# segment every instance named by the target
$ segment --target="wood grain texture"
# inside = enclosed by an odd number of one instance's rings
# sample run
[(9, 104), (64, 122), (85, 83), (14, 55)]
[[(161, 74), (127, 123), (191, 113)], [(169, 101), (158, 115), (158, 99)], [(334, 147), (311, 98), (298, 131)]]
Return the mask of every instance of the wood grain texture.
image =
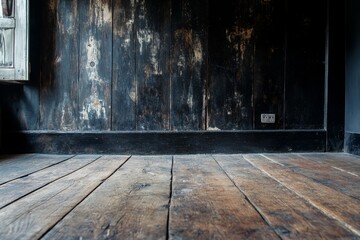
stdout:
[(207, 77), (207, 62), (208, 48), (207, 44), (208, 38), (207, 30), (208, 22), (208, 0), (194, 1), (187, 0), (183, 1), (171, 1), (172, 5), (171, 24), (171, 120), (171, 130), (205, 130), (206, 120)]
[(136, 53), (137, 104), (137, 130), (170, 130), (170, 77), (169, 67), (170, 45), (170, 18), (171, 6), (169, 0), (161, 0), (157, 1), (145, 0), (141, 0), (137, 2), (135, 17), (136, 41), (135, 39)]
[[(31, 3), (31, 50), (32, 72), (30, 84), (25, 86), (0, 86), (0, 101), (5, 115), (10, 118), (5, 123), (11, 133), (17, 130), (100, 131), (171, 130), (176, 131), (276, 129), (287, 129), (324, 129), (325, 91), (324, 77), (326, 12), (327, 0), (315, 1), (261, 0), (224, 1), (220, 3), (214, 0), (184, 1), (164, 0), (159, 1), (143, 0), (110, 0), (72, 1), (49, 0), (44, 4), (37, 2)], [(340, 67), (331, 80), (328, 122), (338, 126), (326, 128), (330, 135), (328, 142), (335, 148), (341, 149), (341, 110), (337, 111), (341, 89), (335, 90), (341, 71)], [(276, 113), (276, 125), (264, 125), (260, 123), (260, 113)], [(341, 41), (333, 37), (329, 44), (333, 51)], [(341, 50), (333, 55), (332, 59), (341, 59)], [(331, 45), (335, 41), (336, 47)]]
[[(339, 224), (339, 222), (328, 217), (305, 200), (298, 197), (298, 195), (268, 176), (245, 160), (242, 155), (214, 155), (215, 159), (231, 178), (257, 209), (282, 239), (327, 239), (356, 238), (356, 235), (347, 230)], [(278, 160), (277, 156), (275, 159)]]
[(234, 130), (249, 130), (253, 128), (253, 120), (252, 93), (254, 74), (254, 13), (255, 1), (250, 0), (238, 1), (225, 1), (220, 5), (218, 1), (209, 0), (209, 15), (211, 16), (209, 26), (209, 65), (210, 69), (209, 76), (209, 104), (208, 123), (209, 129)]
[(79, 126), (80, 130), (110, 130), (111, 120), (111, 104), (112, 58), (112, 0), (94, 0), (90, 1), (78, 1), (79, 28), (79, 87), (78, 91), (79, 95), (79, 111), (80, 119)]
[(286, 57), (287, 61), (286, 66), (286, 94), (285, 98), (286, 104), (285, 108), (286, 114), (285, 128), (289, 129), (319, 129), (324, 127), (324, 101), (325, 69), (325, 43), (326, 21), (326, 1), (322, 0), (314, 2), (309, 0), (303, 1), (287, 1), (287, 50)]
[(123, 164), (127, 157), (121, 156), (104, 157), (85, 167), (33, 193), (11, 205), (0, 210), (0, 235), (2, 239), (36, 239), (42, 236), (62, 218), (78, 204), (105, 180), (110, 176)]
[(324, 154), (317, 154), (306, 153), (302, 154), (296, 154), (299, 156), (306, 159), (310, 159), (317, 162), (320, 162), (329, 166), (335, 168), (341, 169), (347, 172), (360, 176), (360, 157), (356, 155), (347, 154), (339, 153), (331, 153), (323, 155)]
[(169, 235), (170, 239), (270, 239), (278, 239), (278, 237), (246, 199), (244, 195), (238, 190), (213, 159), (209, 156), (194, 155), (194, 156), (174, 156), (173, 181), (173, 191), (171, 203), (169, 225)]
[(5, 159), (0, 161), (1, 174), (0, 177), (0, 185), (5, 183), (28, 175), (60, 163), (74, 156), (69, 155), (59, 155), (37, 154), (28, 154), (24, 155), (20, 155), (6, 156)]
[(279, 163), (271, 161), (263, 156), (257, 155), (246, 155), (245, 159), (253, 165), (278, 182), (294, 192), (300, 197), (308, 201), (308, 202), (328, 216), (340, 222), (345, 227), (356, 235), (360, 236), (360, 223), (359, 219), (360, 207), (359, 201), (340, 192), (319, 183), (315, 182), (308, 178), (300, 174), (294, 172)]
[[(55, 165), (50, 166), (46, 168), (14, 180), (5, 184), (0, 185), (0, 197), (1, 195), (0, 209), (9, 204), (49, 184), (65, 176), (70, 174), (94, 161), (101, 156), (92, 155), (90, 156), (84, 155), (82, 156), (77, 156)], [(11, 169), (14, 171), (20, 172), (16, 169)], [(3, 170), (0, 172), (3, 173)]]
[(50, 0), (44, 6), (43, 44), (44, 48), (41, 62), (40, 99), (40, 129), (55, 130), (78, 130), (79, 123), (78, 100), (79, 93), (78, 80), (79, 67), (78, 42), (78, 17), (77, 0), (68, 1)]
[[(290, 169), (295, 172), (303, 175), (315, 181), (354, 198), (360, 201), (360, 190), (359, 185), (360, 179), (360, 175), (358, 175), (353, 171), (351, 172), (341, 168), (324, 163), (310, 157), (308, 159), (292, 154), (275, 154), (269, 155), (265, 155), (265, 156), (278, 162), (282, 164)], [(324, 158), (326, 160), (326, 154)]]
[(112, 130), (136, 130), (136, 112), (137, 92), (135, 72), (136, 65), (135, 52), (135, 37), (134, 35), (135, 31), (134, 26), (136, 6), (135, 5), (135, 1), (127, 0), (122, 0), (120, 1), (113, 1), (113, 90), (112, 95), (113, 99), (112, 106)]
[[(257, 1), (255, 9), (254, 46), (255, 44), (254, 63), (254, 85), (253, 89), (254, 107), (254, 117), (255, 129), (282, 129), (284, 125), (284, 82), (285, 52), (285, 0), (274, 0), (272, 1)], [(272, 113), (276, 114), (276, 120), (275, 124), (261, 124), (261, 113)]]
[(88, 198), (79, 205), (50, 231), (43, 239), (134, 239), (165, 239), (167, 230), (167, 218), (170, 189), (172, 160), (172, 156), (134, 156)]

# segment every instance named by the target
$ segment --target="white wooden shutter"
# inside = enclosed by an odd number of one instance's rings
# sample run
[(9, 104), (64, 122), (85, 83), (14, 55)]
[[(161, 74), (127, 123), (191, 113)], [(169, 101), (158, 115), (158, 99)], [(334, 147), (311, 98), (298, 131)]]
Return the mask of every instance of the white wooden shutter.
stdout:
[(0, 81), (16, 81), (27, 80), (29, 79), (28, 48), (28, 37), (29, 33), (28, 26), (28, 0), (1, 0), (0, 13)]

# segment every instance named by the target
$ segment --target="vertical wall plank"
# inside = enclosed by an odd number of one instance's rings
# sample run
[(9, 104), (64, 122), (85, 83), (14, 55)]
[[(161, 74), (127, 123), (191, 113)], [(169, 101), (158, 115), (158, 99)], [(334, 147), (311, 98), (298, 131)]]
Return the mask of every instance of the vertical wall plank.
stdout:
[(77, 130), (79, 121), (78, 106), (78, 29), (77, 0), (66, 1), (56, 0), (50, 0), (45, 3), (44, 26), (43, 30), (44, 44), (44, 48), (41, 62), (40, 103), (40, 128), (48, 130)]
[(286, 91), (286, 128), (291, 129), (322, 129), (324, 126), (324, 96), (325, 74), (325, 42), (326, 10), (326, 0), (313, 1), (309, 0), (301, 1), (297, 1), (287, 0), (288, 9), (287, 30), (288, 35), (287, 48)]
[(81, 1), (78, 3), (79, 15), (79, 80), (79, 92), (80, 130), (110, 130), (111, 112), (111, 85), (112, 63), (112, 0), (92, 0), (90, 1)]
[[(345, 18), (351, 14), (345, 14), (345, 7), (346, 1), (328, 0), (329, 8), (328, 22), (329, 30), (328, 37), (329, 49), (328, 76), (327, 119), (327, 151), (342, 152), (344, 148), (345, 106), (345, 48), (341, 46), (345, 46), (346, 24)], [(353, 102), (357, 105), (359, 103)]]
[(112, 94), (113, 99), (112, 112), (112, 130), (136, 130), (136, 92), (135, 69), (135, 61), (134, 28), (135, 2), (132, 0), (119, 0), (117, 1), (113, 1), (113, 90)]
[(198, 130), (205, 129), (205, 112), (207, 68), (207, 48), (208, 4), (208, 0), (201, 0), (197, 1), (187, 0), (182, 1), (172, 1), (172, 16), (171, 20), (172, 24), (171, 61), (171, 96), (172, 100), (171, 113), (171, 126), (173, 130)]
[(220, 5), (218, 1), (210, 0), (209, 11), (210, 11), (209, 46), (210, 82), (209, 91), (209, 129), (232, 130), (245, 130), (252, 129), (253, 125), (252, 116), (253, 109), (252, 104), (253, 71), (254, 51), (254, 13), (255, 1), (251, 0), (237, 1), (223, 1)]
[(136, 34), (136, 67), (137, 89), (137, 130), (169, 130), (170, 106), (170, 75), (169, 71), (170, 39), (170, 16), (171, 10), (170, 8), (171, 0), (165, 0), (153, 1), (149, 0), (139, 0), (135, 16)]
[[(284, 69), (285, 63), (284, 58), (285, 36), (285, 0), (272, 0), (268, 1), (257, 1), (255, 24), (255, 40), (254, 81), (254, 111), (255, 129), (279, 129), (283, 128), (283, 124), (284, 118), (283, 114), (284, 98)], [(261, 124), (261, 113), (272, 113), (276, 114), (276, 124)]]

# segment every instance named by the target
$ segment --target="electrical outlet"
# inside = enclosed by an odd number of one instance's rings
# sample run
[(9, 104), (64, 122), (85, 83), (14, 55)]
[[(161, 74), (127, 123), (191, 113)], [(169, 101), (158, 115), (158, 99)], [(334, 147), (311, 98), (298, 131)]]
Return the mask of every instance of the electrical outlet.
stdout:
[(261, 114), (261, 123), (265, 123), (270, 124), (275, 123), (275, 114)]

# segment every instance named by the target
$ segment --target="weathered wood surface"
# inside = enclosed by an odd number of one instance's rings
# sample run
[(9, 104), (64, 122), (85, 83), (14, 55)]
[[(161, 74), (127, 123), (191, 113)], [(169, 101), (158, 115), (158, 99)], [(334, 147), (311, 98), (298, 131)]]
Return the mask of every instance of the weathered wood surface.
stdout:
[[(290, 169), (295, 172), (303, 175), (315, 181), (332, 188), (347, 195), (355, 198), (360, 201), (360, 189), (359, 185), (360, 181), (360, 176), (352, 172), (347, 171), (341, 168), (333, 166), (325, 163), (327, 158), (331, 154), (325, 155), (323, 154), (321, 155), (324, 161), (318, 161), (312, 157), (310, 161), (308, 158), (293, 154), (265, 154), (266, 157), (282, 164)], [(343, 162), (342, 160), (337, 162)]]
[(171, 8), (170, 1), (166, 0), (153, 1), (149, 0), (139, 0), (136, 6), (135, 19), (136, 38), (135, 42), (136, 60), (137, 99), (137, 111), (136, 118), (138, 130), (170, 130), (170, 73), (169, 75), (170, 50)]
[[(304, 199), (300, 198), (297, 194), (291, 191), (285, 186), (265, 174), (245, 160), (242, 155), (227, 156), (229, 155), (215, 155), (214, 158), (226, 172), (242, 192), (246, 195), (248, 200), (253, 204), (266, 220), (275, 230), (282, 239), (325, 239), (354, 238), (357, 236), (347, 230), (337, 221), (327, 216)], [(278, 160), (280, 155), (273, 158)]]
[(111, 113), (112, 111), (112, 130), (136, 130), (136, 115), (137, 93), (137, 83), (135, 75), (135, 66), (136, 61), (135, 56), (135, 41), (136, 37), (134, 35), (135, 30), (134, 26), (135, 16), (135, 1), (131, 0), (120, 0), (122, 1), (115, 0), (113, 3), (113, 90), (112, 95), (113, 99)]
[(254, 166), (260, 169), (261, 171), (288, 188), (302, 198), (306, 200), (321, 211), (328, 216), (337, 220), (350, 231), (359, 236), (360, 234), (360, 223), (359, 219), (360, 207), (360, 202), (357, 200), (331, 188), (316, 182), (300, 174), (294, 172), (287, 168), (282, 164), (275, 161), (269, 161), (269, 159), (260, 155), (246, 155), (244, 158)]
[(94, 0), (90, 1), (78, 1), (79, 29), (79, 87), (78, 85), (80, 119), (79, 126), (79, 130), (110, 130), (111, 124), (111, 106), (112, 58), (112, 0)]
[(167, 232), (167, 219), (171, 177), (172, 160), (171, 156), (150, 156), (139, 157), (133, 157), (102, 185), (53, 228), (50, 232), (45, 235), (44, 239), (165, 239)]
[(325, 155), (321, 154), (299, 154), (300, 157), (311, 160), (323, 163), (341, 171), (343, 170), (344, 171), (355, 176), (360, 176), (360, 157), (356, 155), (344, 154), (339, 154), (333, 153), (335, 154), (329, 154)]
[[(270, 1), (236, 0), (220, 2), (213, 0), (189, 1), (114, 0), (70, 1), (50, 0), (43, 4), (36, 2), (30, 5), (39, 24), (31, 24), (37, 34), (32, 34), (30, 41), (36, 48), (31, 52), (32, 70), (32, 80), (29, 86), (1, 86), (1, 104), (5, 106), (3, 112), (13, 120), (5, 122), (14, 130), (57, 130), (62, 131), (85, 130), (174, 130), (220, 130), (286, 129), (324, 129), (324, 77), (326, 14), (326, 0), (316, 1), (297, 1), (275, 0)], [(276, 113), (276, 124), (260, 124), (260, 113)]]
[[(76, 156), (72, 158), (67, 160), (48, 167), (37, 172), (31, 173), (27, 175), (17, 179), (11, 181), (5, 184), (0, 185), (0, 197), (1, 195), (0, 209), (21, 198), (59, 179), (72, 173), (96, 160), (101, 156), (92, 155), (88, 156), (84, 155), (82, 156)], [(28, 170), (29, 166), (22, 166), (18, 162), (19, 167), (23, 167)], [(19, 169), (12, 169), (11, 171), (15, 172), (19, 172)], [(31, 162), (31, 166), (39, 160)], [(1, 163), (0, 166), (1, 169)]]
[(224, 1), (220, 5), (218, 1), (212, 0), (209, 3), (209, 13), (210, 17), (209, 28), (209, 67), (211, 70), (209, 74), (209, 101), (208, 124), (210, 129), (235, 130), (253, 129), (252, 118), (253, 112), (252, 99), (252, 95), (254, 68), (254, 14), (255, 1), (250, 0), (240, 1)]
[[(284, 125), (284, 105), (285, 101), (284, 90), (285, 74), (284, 70), (285, 66), (285, 53), (286, 49), (285, 42), (286, 33), (285, 28), (286, 21), (284, 21), (286, 12), (284, 1), (280, 0), (272, 1), (259, 1), (255, 8), (255, 14), (254, 39), (255, 43), (254, 58), (254, 84), (253, 88), (254, 108), (253, 120), (255, 129), (282, 129)], [(276, 124), (265, 124), (261, 123), (261, 113), (276, 113)]]
[(208, 53), (207, 38), (208, 34), (207, 30), (208, 22), (208, 0), (200, 0), (198, 1), (187, 0), (183, 1), (172, 1), (171, 28), (171, 116), (171, 126), (172, 130), (206, 130), (206, 125), (207, 77), (207, 57)]
[(320, 0), (316, 2), (309, 0), (303, 1), (286, 1), (287, 5), (287, 34), (286, 47), (287, 51), (286, 55), (285, 112), (285, 127), (288, 129), (319, 129), (324, 127), (324, 102), (325, 70), (325, 44), (326, 8), (326, 0)]
[(0, 178), (0, 185), (1, 185), (12, 180), (20, 178), (60, 163), (74, 156), (71, 155), (58, 155), (36, 154), (28, 154), (24, 155), (17, 156), (19, 155), (7, 156), (4, 160), (0, 160), (0, 167), (1, 171)]
[(44, 15), (43, 26), (43, 52), (41, 61), (40, 98), (40, 129), (55, 130), (78, 130), (79, 122), (79, 114), (78, 110), (79, 106), (79, 86), (78, 82), (79, 66), (79, 50), (78, 43), (79, 39), (78, 35), (79, 29), (77, 0), (66, 1), (56, 0), (49, 0), (42, 6)]
[(239, 192), (236, 187), (212, 158), (211, 156), (206, 156), (197, 155), (193, 156), (174, 156), (174, 162), (171, 205), (169, 219), (169, 235), (170, 239), (269, 239), (278, 239), (278, 237), (270, 226), (265, 222), (257, 211), (247, 200), (246, 196)]
[(104, 157), (81, 169), (53, 183), (48, 185), (43, 188), (12, 204), (0, 210), (0, 220), (1, 224), (0, 233), (1, 239), (37, 239), (47, 232), (51, 228), (62, 218), (85, 198), (95, 189), (100, 185), (120, 167), (128, 157), (122, 156), (111, 156)]
[[(323, 184), (319, 181), (330, 177), (324, 173), (330, 166), (325, 159), (330, 159), (348, 164), (350, 158), (356, 167), (358, 157), (345, 154), (290, 154), (282, 155), (266, 154), (246, 155), (212, 155), (152, 156), (117, 156), (79, 155), (45, 168), (39, 168), (36, 172), (0, 185), (0, 198), (9, 204), (0, 205), (0, 239), (117, 239), (121, 238), (130, 239), (254, 239), (358, 239), (360, 235), (359, 227), (360, 201), (343, 193), (339, 182), (347, 188), (356, 182), (351, 174), (347, 184), (342, 171), (328, 172), (333, 174), (333, 178)], [(35, 159), (41, 159), (41, 155), (0, 156), (0, 177), (7, 169), (3, 167), (10, 163), (19, 164), (23, 162), (36, 164)], [(56, 159), (55, 154), (47, 159)], [(321, 157), (325, 162), (318, 161)], [(10, 202), (8, 196), (13, 196)], [(14, 172), (23, 170), (18, 168)]]

